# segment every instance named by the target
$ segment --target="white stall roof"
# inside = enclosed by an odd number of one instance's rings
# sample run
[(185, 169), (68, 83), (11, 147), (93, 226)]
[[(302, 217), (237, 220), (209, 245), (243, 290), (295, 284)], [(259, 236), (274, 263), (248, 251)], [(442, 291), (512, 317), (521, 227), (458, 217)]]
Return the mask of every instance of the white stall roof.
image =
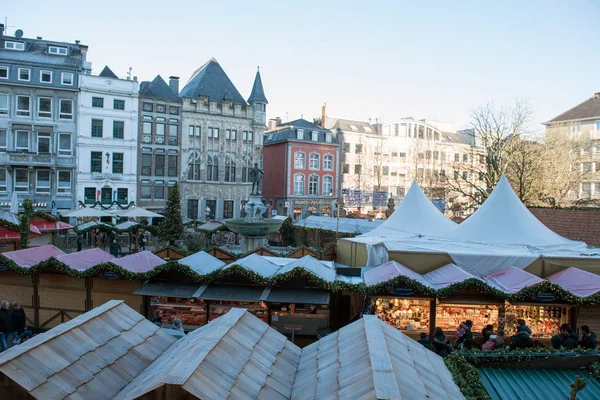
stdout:
[(579, 297), (587, 297), (600, 292), (600, 276), (577, 268), (571, 267), (554, 274), (547, 278), (547, 280), (557, 285)]
[(420, 283), (426, 286), (430, 286), (429, 282), (420, 274), (395, 261), (390, 261), (379, 266), (369, 270), (364, 273), (364, 281), (367, 286), (370, 286), (385, 282), (398, 276), (403, 275)]
[(441, 289), (456, 283), (462, 282), (468, 279), (474, 278), (478, 279), (475, 276), (463, 270), (454, 264), (448, 264), (444, 266), (428, 273), (423, 276), (429, 283), (430, 281), (431, 286), (437, 290)]
[(333, 266), (333, 262), (320, 261), (308, 255), (298, 259), (295, 259), (282, 267), (275, 275), (279, 275), (287, 273), (298, 267), (303, 269), (329, 282), (335, 281), (336, 275), (336, 271)]
[(203, 251), (202, 251), (179, 260), (179, 263), (185, 265), (189, 267), (199, 274), (204, 275), (213, 272), (218, 269), (226, 265), (224, 262), (209, 254)]
[(484, 280), (491, 285), (504, 292), (511, 294), (516, 293), (525, 288), (539, 283), (544, 280), (530, 273), (513, 266), (510, 266), (494, 272), (484, 277)]
[(383, 224), (383, 221), (378, 220), (374, 221), (370, 221), (365, 219), (351, 218), (339, 218), (339, 227), (337, 218), (316, 216), (310, 216), (295, 223), (294, 224), (295, 227), (303, 228), (327, 230), (328, 231), (334, 232), (364, 234), (370, 232)]
[[(270, 277), (276, 273), (282, 266), (270, 261), (270, 257), (265, 257), (255, 253), (236, 261), (228, 266), (223, 268), (235, 265), (254, 272), (264, 277)], [(286, 259), (286, 263), (289, 263), (289, 259)]]

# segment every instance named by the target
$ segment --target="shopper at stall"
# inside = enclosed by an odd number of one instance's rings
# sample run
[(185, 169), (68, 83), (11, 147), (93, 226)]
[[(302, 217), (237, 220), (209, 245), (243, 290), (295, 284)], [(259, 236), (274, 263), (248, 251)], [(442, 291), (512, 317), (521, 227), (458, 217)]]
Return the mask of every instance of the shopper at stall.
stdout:
[(12, 344), (15, 345), (19, 344), (21, 341), (21, 337), (26, 330), (26, 317), (25, 313), (23, 309), (18, 301), (15, 301), (12, 303), (12, 307), (10, 311), (12, 322), (13, 336), (13, 340)]
[(595, 332), (591, 332), (589, 326), (585, 325), (583, 325), (579, 328), (582, 332), (582, 337), (580, 342), (579, 343), (582, 348), (593, 349), (597, 348), (597, 337)]
[(184, 336), (185, 334), (184, 329), (182, 325), (182, 320), (179, 318), (174, 318), (173, 323), (173, 329), (182, 332)]
[(571, 350), (578, 346), (579, 340), (577, 333), (572, 329), (570, 325), (565, 323), (561, 325), (560, 329), (559, 334), (552, 337), (551, 340), (552, 348), (559, 349), (563, 348)]
[(473, 334), (471, 330), (474, 323), (470, 320), (466, 321), (461, 323), (456, 332), (455, 339), (455, 347), (462, 349), (468, 349), (468, 350), (472, 349), (473, 341)]
[(422, 332), (420, 335), (420, 339), (417, 341), (426, 348), (430, 350), (432, 350), (432, 344), (426, 333)]
[(13, 331), (12, 322), (12, 317), (9, 308), (9, 302), (5, 300), (0, 303), (0, 352), (6, 351), (7, 347), (7, 338), (9, 333)]
[(517, 328), (517, 333), (511, 337), (510, 350), (514, 350), (520, 348), (526, 348), (533, 347), (534, 345), (533, 341), (530, 337), (528, 333), (523, 326), (519, 325)]
[(150, 321), (159, 326), (162, 327), (162, 321), (163, 311), (158, 309), (154, 311), (153, 315), (150, 320)]
[[(524, 331), (531, 335), (532, 333), (531, 329), (526, 325), (526, 321), (522, 319), (518, 319), (517, 322), (517, 329), (520, 325), (522, 327)], [(517, 330), (518, 332), (518, 329)]]
[(483, 343), (487, 342), (492, 334), (494, 333), (493, 330), (493, 325), (489, 324), (483, 328), (482, 333), (483, 339)]
[(448, 338), (444, 334), (441, 328), (435, 327), (434, 337), (431, 343), (432, 345), (433, 351), (441, 357), (445, 357), (454, 350)]

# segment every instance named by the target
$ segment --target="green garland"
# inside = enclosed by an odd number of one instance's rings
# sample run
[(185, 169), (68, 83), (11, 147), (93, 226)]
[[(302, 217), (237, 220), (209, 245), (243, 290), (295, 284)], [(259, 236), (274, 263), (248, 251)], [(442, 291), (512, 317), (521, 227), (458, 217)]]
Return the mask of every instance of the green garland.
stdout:
[(600, 381), (600, 362), (594, 362), (596, 363), (591, 364), (588, 369), (590, 374), (595, 379)]
[(587, 303), (590, 298), (583, 298), (576, 296), (557, 285), (545, 280), (535, 285), (524, 288), (511, 296), (511, 300), (516, 302), (523, 301), (529, 301), (534, 300), (536, 296), (542, 293), (553, 293), (560, 299), (568, 303), (579, 304)]
[(455, 283), (448, 286), (444, 288), (437, 290), (437, 296), (440, 298), (444, 298), (448, 297), (452, 295), (458, 291), (469, 288), (474, 288), (481, 292), (482, 294), (491, 295), (500, 299), (505, 299), (509, 296), (507, 294), (497, 289), (485, 282), (475, 278), (470, 278), (461, 282)]
[(38, 210), (34, 210), (36, 211), (33, 211), (33, 216), (36, 216), (46, 220), (50, 222), (56, 222), (60, 219), (46, 212)]
[(0, 226), (16, 231), (20, 231), (20, 226), (19, 224), (15, 224), (11, 222), (4, 219), (0, 219)]
[(478, 349), (466, 350), (462, 350), (454, 354), (459, 355), (471, 364), (482, 364), (492, 362), (519, 362), (537, 359), (548, 359), (552, 357), (563, 356), (574, 356), (599, 355), (598, 351), (594, 349), (584, 349), (580, 347), (571, 350), (563, 349), (558, 350), (553, 348), (544, 348), (542, 349), (533, 347), (527, 348), (511, 350), (500, 349), (492, 350), (482, 350)]
[(268, 282), (270, 285), (275, 286), (288, 282), (298, 280), (305, 280), (315, 287), (334, 292), (345, 290), (365, 292), (366, 287), (362, 284), (352, 284), (338, 281), (330, 282), (319, 277), (301, 267), (295, 267), (288, 272), (283, 274), (279, 274), (271, 278)]
[(225, 266), (202, 276), (202, 281), (208, 283), (223, 280), (231, 276), (239, 276), (243, 277), (247, 279), (254, 284), (263, 285), (267, 285), (267, 279), (256, 273), (255, 272), (245, 268), (234, 264)]
[(135, 206), (135, 204), (133, 201), (129, 203), (125, 206), (123, 206), (116, 201), (112, 201), (108, 206), (104, 206), (100, 201), (96, 201), (95, 203), (86, 205), (80, 199), (78, 202), (78, 206), (81, 207), (92, 208), (99, 207), (104, 210), (108, 210), (115, 206), (119, 207), (122, 210), (128, 209), (133, 206)]
[(367, 293), (372, 295), (378, 293), (386, 292), (390, 292), (396, 287), (406, 287), (412, 289), (420, 295), (423, 295), (427, 297), (435, 297), (437, 292), (433, 289), (411, 278), (404, 275), (399, 275), (389, 280), (373, 285), (367, 287)]
[(446, 366), (451, 373), (454, 381), (459, 388), (467, 400), (491, 400), (491, 398), (487, 392), (483, 384), (480, 376), (476, 368), (472, 365), (464, 358), (460, 356), (451, 354), (447, 357), (444, 360)]
[(30, 241), (31, 217), (33, 213), (33, 204), (31, 198), (26, 198), (23, 202), (24, 211), (21, 217), (19, 228), (20, 236), (20, 245), (21, 249), (25, 249), (29, 248)]

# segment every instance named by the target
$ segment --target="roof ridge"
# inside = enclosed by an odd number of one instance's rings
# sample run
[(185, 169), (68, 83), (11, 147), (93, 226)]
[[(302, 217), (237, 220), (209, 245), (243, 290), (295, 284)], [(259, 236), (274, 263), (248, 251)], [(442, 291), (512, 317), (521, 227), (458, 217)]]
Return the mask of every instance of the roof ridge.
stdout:
[(0, 366), (47, 342), (56, 338), (65, 333), (74, 329), (108, 311), (124, 303), (124, 300), (110, 300), (102, 305), (76, 317), (38, 336), (15, 348), (14, 347), (4, 352), (0, 355)]
[[(385, 337), (381, 324), (383, 322), (373, 315), (363, 316), (367, 346), (373, 374), (373, 382), (376, 398), (381, 399), (401, 398), (397, 380), (395, 378), (393, 365), (389, 354)], [(394, 376), (393, 383), (383, 377), (375, 379), (375, 375), (380, 373), (387, 374)]]
[(549, 124), (553, 122), (553, 121), (558, 122), (564, 122), (573, 120), (574, 119), (569, 119), (562, 121), (554, 121), (557, 119), (563, 115), (564, 115), (578, 107), (582, 105), (590, 100), (594, 100), (594, 97), (591, 97), (587, 99), (574, 106), (558, 115), (550, 120), (544, 123), (545, 124)]

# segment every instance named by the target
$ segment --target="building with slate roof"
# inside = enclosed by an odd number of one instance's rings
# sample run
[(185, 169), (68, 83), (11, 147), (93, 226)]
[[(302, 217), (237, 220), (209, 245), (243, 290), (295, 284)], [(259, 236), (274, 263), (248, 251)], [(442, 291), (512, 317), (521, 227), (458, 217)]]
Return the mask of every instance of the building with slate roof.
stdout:
[(4, 35), (4, 27), (0, 26), (0, 202), (6, 209), (10, 209), (10, 201), (13, 192), (17, 192), (19, 204), (26, 196), (33, 200), (34, 208), (46, 211), (75, 208), (76, 157), (77, 105), (80, 75), (90, 69), (86, 60), (87, 46), (83, 44), (27, 38), (20, 29), (12, 36)]
[(152, 82), (141, 82), (139, 90), (139, 111), (137, 169), (138, 173), (137, 204), (147, 209), (160, 213), (164, 210), (169, 191), (179, 180), (180, 173), (182, 132), (181, 125), (181, 102), (179, 98), (179, 77), (170, 76), (168, 85), (159, 74)]
[(261, 152), (263, 133), (266, 128), (266, 106), (268, 102), (263, 87), (260, 72), (257, 71), (251, 94), (247, 102), (229, 78), (217, 60), (213, 58), (196, 70), (179, 94), (182, 99), (183, 131), (181, 169), (181, 194), (183, 199), (182, 210), (183, 215), (191, 219), (221, 219), (240, 217), (242, 206), (251, 190), (249, 172), (255, 162), (262, 166)]
[(582, 158), (580, 168), (586, 175), (582, 183), (573, 192), (574, 200), (585, 200), (600, 199), (600, 176), (597, 171), (600, 171), (600, 92), (596, 92), (592, 97), (564, 112), (552, 119), (544, 123), (546, 127), (546, 135), (565, 135), (569, 134), (578, 138), (584, 139), (585, 145), (582, 151)]
[(295, 219), (303, 218), (310, 215), (327, 216), (332, 216), (339, 190), (339, 171), (340, 147), (336, 133), (318, 126), (303, 119), (292, 121), (284, 123), (272, 130), (265, 132), (263, 152), (265, 168), (265, 173), (263, 181), (263, 197), (276, 209), (278, 214), (291, 216)]
[(138, 125), (138, 82), (129, 78), (121, 79), (106, 65), (99, 75), (85, 74), (80, 77), (80, 100), (78, 106), (79, 119), (77, 141), (78, 176), (76, 184), (77, 201), (89, 206), (99, 202), (106, 207), (116, 202), (123, 206), (136, 201), (137, 183)]

